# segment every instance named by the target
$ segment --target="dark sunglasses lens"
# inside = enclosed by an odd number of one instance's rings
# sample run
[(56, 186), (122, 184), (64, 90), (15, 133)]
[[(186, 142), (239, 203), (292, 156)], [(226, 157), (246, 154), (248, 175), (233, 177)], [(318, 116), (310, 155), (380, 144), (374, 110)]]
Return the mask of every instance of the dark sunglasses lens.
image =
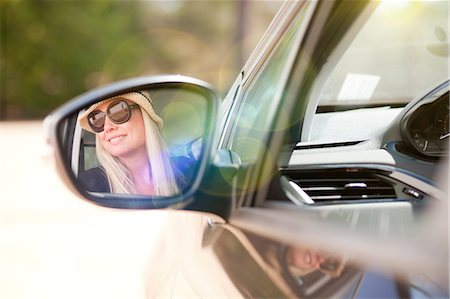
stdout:
[(122, 101), (118, 101), (111, 104), (108, 108), (108, 115), (109, 117), (114, 123), (119, 124), (123, 123), (129, 120), (131, 111), (129, 106), (126, 102)]
[(89, 114), (88, 119), (89, 124), (93, 131), (95, 132), (99, 132), (103, 131), (105, 122), (105, 117), (106, 117), (105, 113), (97, 110)]

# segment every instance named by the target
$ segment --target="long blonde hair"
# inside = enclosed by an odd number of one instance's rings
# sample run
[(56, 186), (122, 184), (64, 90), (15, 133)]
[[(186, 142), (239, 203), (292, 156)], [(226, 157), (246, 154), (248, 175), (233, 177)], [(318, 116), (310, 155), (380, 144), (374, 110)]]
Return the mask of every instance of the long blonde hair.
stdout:
[[(145, 145), (150, 167), (152, 181), (155, 195), (160, 196), (171, 196), (180, 192), (168, 154), (164, 141), (158, 128), (151, 118), (139, 107), (143, 118), (146, 140)], [(101, 144), (98, 135), (96, 135), (96, 150), (98, 161), (104, 169), (109, 182), (110, 188), (112, 193), (137, 194), (136, 189), (130, 173), (126, 166), (117, 158), (108, 153)]]

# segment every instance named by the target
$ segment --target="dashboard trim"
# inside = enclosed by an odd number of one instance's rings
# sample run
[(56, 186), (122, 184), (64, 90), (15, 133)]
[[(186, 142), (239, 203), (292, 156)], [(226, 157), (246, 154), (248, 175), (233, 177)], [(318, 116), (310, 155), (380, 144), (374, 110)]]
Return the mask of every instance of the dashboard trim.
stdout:
[(299, 170), (304, 171), (313, 170), (342, 169), (366, 170), (370, 171), (381, 172), (386, 176), (394, 180), (409, 186), (433, 198), (442, 200), (446, 197), (445, 193), (432, 184), (434, 183), (425, 177), (418, 175), (410, 171), (390, 165), (384, 165), (367, 163), (363, 164), (355, 163), (342, 163), (344, 164), (324, 165), (319, 164), (301, 165), (297, 165), (284, 168), (280, 171), (292, 171)]

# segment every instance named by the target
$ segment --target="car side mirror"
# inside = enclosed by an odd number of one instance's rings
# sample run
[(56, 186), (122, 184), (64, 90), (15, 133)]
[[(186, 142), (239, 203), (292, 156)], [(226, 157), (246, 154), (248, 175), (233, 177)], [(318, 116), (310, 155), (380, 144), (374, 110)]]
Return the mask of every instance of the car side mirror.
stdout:
[(50, 114), (44, 121), (47, 141), (53, 149), (57, 169), (61, 177), (72, 190), (87, 199), (99, 205), (117, 208), (161, 208), (186, 205), (199, 186), (212, 155), (214, 130), (219, 102), (219, 97), (210, 85), (197, 79), (177, 75), (171, 76), (142, 77), (119, 82), (93, 90), (77, 97)]

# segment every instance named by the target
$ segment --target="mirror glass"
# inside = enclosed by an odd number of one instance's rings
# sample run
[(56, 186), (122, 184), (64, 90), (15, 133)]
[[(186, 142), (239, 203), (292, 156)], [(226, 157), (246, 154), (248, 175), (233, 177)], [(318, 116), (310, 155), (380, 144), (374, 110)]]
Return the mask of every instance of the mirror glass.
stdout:
[(173, 85), (163, 86), (143, 88), (103, 97), (70, 115), (60, 123), (59, 130), (62, 152), (68, 168), (72, 169), (73, 177), (79, 190), (90, 197), (111, 198), (131, 198), (135, 195), (157, 197), (173, 197), (188, 191), (195, 181), (205, 148), (211, 121), (211, 101), (205, 93), (190, 86), (179, 86)]

